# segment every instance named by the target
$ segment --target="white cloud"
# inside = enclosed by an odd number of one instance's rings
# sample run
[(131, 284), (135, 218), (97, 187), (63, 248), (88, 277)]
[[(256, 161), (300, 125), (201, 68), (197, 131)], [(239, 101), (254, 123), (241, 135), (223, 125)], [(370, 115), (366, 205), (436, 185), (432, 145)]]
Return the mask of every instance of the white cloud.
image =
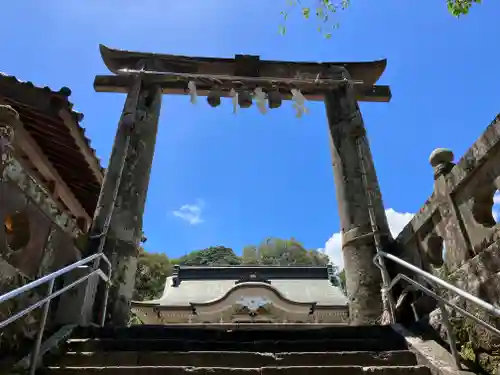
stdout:
[(343, 260), (341, 250), (341, 233), (337, 232), (332, 235), (326, 242), (324, 248), (318, 250), (325, 253), (330, 259), (332, 263), (336, 265), (341, 269), (343, 268)]
[(412, 218), (413, 218), (414, 214), (410, 213), (400, 213), (391, 208), (386, 210), (386, 214), (388, 221), (389, 227), (392, 235), (395, 237), (400, 233)]
[(179, 209), (172, 212), (174, 216), (178, 217), (187, 222), (191, 225), (196, 225), (201, 223), (204, 221), (201, 216), (202, 216), (202, 210), (204, 206), (204, 202), (201, 200), (197, 200), (197, 202), (193, 204), (188, 204), (182, 205)]
[[(333, 264), (337, 265), (341, 270), (344, 264), (341, 249), (341, 233), (337, 232), (332, 235), (327, 241), (324, 248), (318, 250), (323, 252), (328, 255)], [(390, 230), (393, 236), (396, 237), (406, 225), (412, 218), (415, 214), (407, 213), (400, 213), (391, 208), (386, 210), (386, 214)]]
[(500, 220), (500, 191), (498, 190), (497, 190), (493, 198), (494, 203), (492, 209), (492, 213), (494, 218), (498, 223)]

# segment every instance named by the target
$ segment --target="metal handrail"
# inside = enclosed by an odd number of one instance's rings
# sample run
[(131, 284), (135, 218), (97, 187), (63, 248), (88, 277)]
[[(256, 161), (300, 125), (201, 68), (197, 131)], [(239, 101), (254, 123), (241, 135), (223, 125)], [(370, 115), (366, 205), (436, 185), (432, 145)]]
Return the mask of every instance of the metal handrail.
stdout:
[[(455, 335), (451, 327), (449, 315), (445, 306), (449, 306), (460, 314), (474, 321), (479, 325), (500, 337), (500, 330), (439, 295), (420, 283), (405, 275), (400, 272), (388, 285), (383, 288), (385, 293), (390, 293), (394, 286), (402, 280), (406, 281), (422, 292), (437, 300), (443, 319), (443, 324), (446, 330), (448, 343), (457, 368), (461, 368), (460, 356), (457, 350)], [(373, 259), (376, 266), (383, 272), (381, 264), (380, 259), (385, 258), (394, 262), (422, 277), (433, 286), (437, 285), (455, 294), (473, 304), (485, 310), (496, 317), (500, 317), (500, 308), (497, 307), (423, 270), (409, 263), (394, 255), (379, 250)], [(396, 317), (392, 317), (394, 321)]]
[[(47, 296), (19, 312), (0, 322), (0, 329), (1, 329), (14, 322), (36, 309), (43, 306), (42, 314), (30, 361), (29, 375), (34, 375), (37, 367), (39, 354), (51, 301), (55, 298), (87, 280), (94, 275), (98, 275), (106, 284), (104, 300), (99, 323), (102, 327), (105, 321), (108, 297), (111, 280), (112, 267), (110, 262), (104, 253), (98, 253), (73, 263), (52, 273), (11, 291), (0, 296), (0, 304), (10, 300), (28, 291), (30, 291), (44, 284), (48, 283), (48, 287)], [(108, 266), (107, 275), (99, 268), (93, 270), (86, 275), (59, 290), (54, 292), (55, 281), (58, 277), (66, 274), (78, 268), (99, 261), (104, 261)]]

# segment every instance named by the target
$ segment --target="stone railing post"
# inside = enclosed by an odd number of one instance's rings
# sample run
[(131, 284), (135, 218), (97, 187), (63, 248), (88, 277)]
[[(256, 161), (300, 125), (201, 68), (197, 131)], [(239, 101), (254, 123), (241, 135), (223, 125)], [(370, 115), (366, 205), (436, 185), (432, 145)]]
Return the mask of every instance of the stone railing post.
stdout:
[(439, 180), (441, 176), (446, 176), (452, 169), (455, 165), (453, 161), (454, 159), (454, 155), (452, 151), (448, 149), (444, 148), (436, 148), (431, 154), (429, 158), (429, 162), (434, 170), (434, 177), (435, 181)]
[(451, 150), (443, 148), (438, 148), (433, 151), (429, 157), (429, 161), (434, 171), (434, 195), (438, 202), (439, 211), (443, 225), (443, 233), (441, 233), (444, 243), (443, 254), (445, 249), (450, 249), (451, 251), (446, 253), (445, 265), (452, 269), (457, 269), (469, 258), (471, 251), (469, 238), (466, 233), (457, 208), (450, 193), (447, 182), (448, 176), (454, 167), (454, 155)]

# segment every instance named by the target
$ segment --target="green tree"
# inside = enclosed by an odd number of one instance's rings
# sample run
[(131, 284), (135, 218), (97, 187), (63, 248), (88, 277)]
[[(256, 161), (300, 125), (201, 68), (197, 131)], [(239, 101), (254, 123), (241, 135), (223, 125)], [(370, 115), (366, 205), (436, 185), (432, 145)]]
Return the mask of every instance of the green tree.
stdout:
[(346, 295), (346, 284), (345, 269), (342, 269), (338, 274), (339, 281), (340, 285), (339, 286)]
[[(318, 29), (326, 38), (330, 38), (332, 34), (326, 30), (338, 27), (338, 23), (335, 20), (335, 16), (339, 11), (346, 10), (350, 4), (350, 0), (285, 0), (288, 6), (287, 10), (281, 12), (283, 16), (283, 24), (280, 28), (280, 31), (283, 35), (286, 31), (285, 24), (290, 12), (299, 9), (305, 19), (315, 18), (319, 21), (319, 25)], [(481, 3), (481, 0), (446, 0), (448, 10), (453, 16), (458, 17), (468, 14), (471, 7), (475, 4)]]
[(169, 259), (165, 254), (157, 253), (149, 253), (141, 248), (139, 253), (138, 262), (138, 267), (135, 280), (135, 290), (133, 299), (139, 301), (159, 298), (163, 291), (167, 277), (172, 275), (172, 265)]
[(236, 265), (241, 264), (241, 258), (234, 253), (232, 249), (222, 246), (215, 246), (205, 249), (201, 250), (192, 252), (176, 260), (175, 263), (177, 264), (189, 266), (213, 266)]
[(259, 259), (258, 248), (255, 246), (246, 246), (243, 250), (242, 259), (242, 263), (245, 264), (257, 264), (259, 263)]
[(258, 246), (250, 246), (244, 249), (243, 263), (250, 264), (279, 265), (326, 265), (329, 261), (326, 255), (315, 250), (307, 250), (300, 242), (293, 238), (287, 240), (271, 237), (261, 242)]

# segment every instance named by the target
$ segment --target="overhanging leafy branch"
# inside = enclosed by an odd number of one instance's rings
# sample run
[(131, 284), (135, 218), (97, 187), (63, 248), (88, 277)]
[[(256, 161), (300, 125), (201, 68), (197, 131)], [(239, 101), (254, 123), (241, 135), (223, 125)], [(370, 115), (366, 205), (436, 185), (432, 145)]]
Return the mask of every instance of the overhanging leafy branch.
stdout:
[[(289, 14), (296, 10), (300, 10), (303, 17), (307, 20), (315, 18), (319, 23), (318, 30), (325, 38), (329, 39), (332, 35), (331, 30), (338, 28), (339, 24), (336, 20), (335, 15), (340, 11), (348, 9), (351, 0), (286, 0), (287, 9), (281, 12), (283, 21), (279, 28), (280, 34), (286, 35), (286, 24)], [(481, 0), (446, 0), (448, 11), (455, 17), (459, 17), (468, 14), (472, 5), (481, 3)]]

